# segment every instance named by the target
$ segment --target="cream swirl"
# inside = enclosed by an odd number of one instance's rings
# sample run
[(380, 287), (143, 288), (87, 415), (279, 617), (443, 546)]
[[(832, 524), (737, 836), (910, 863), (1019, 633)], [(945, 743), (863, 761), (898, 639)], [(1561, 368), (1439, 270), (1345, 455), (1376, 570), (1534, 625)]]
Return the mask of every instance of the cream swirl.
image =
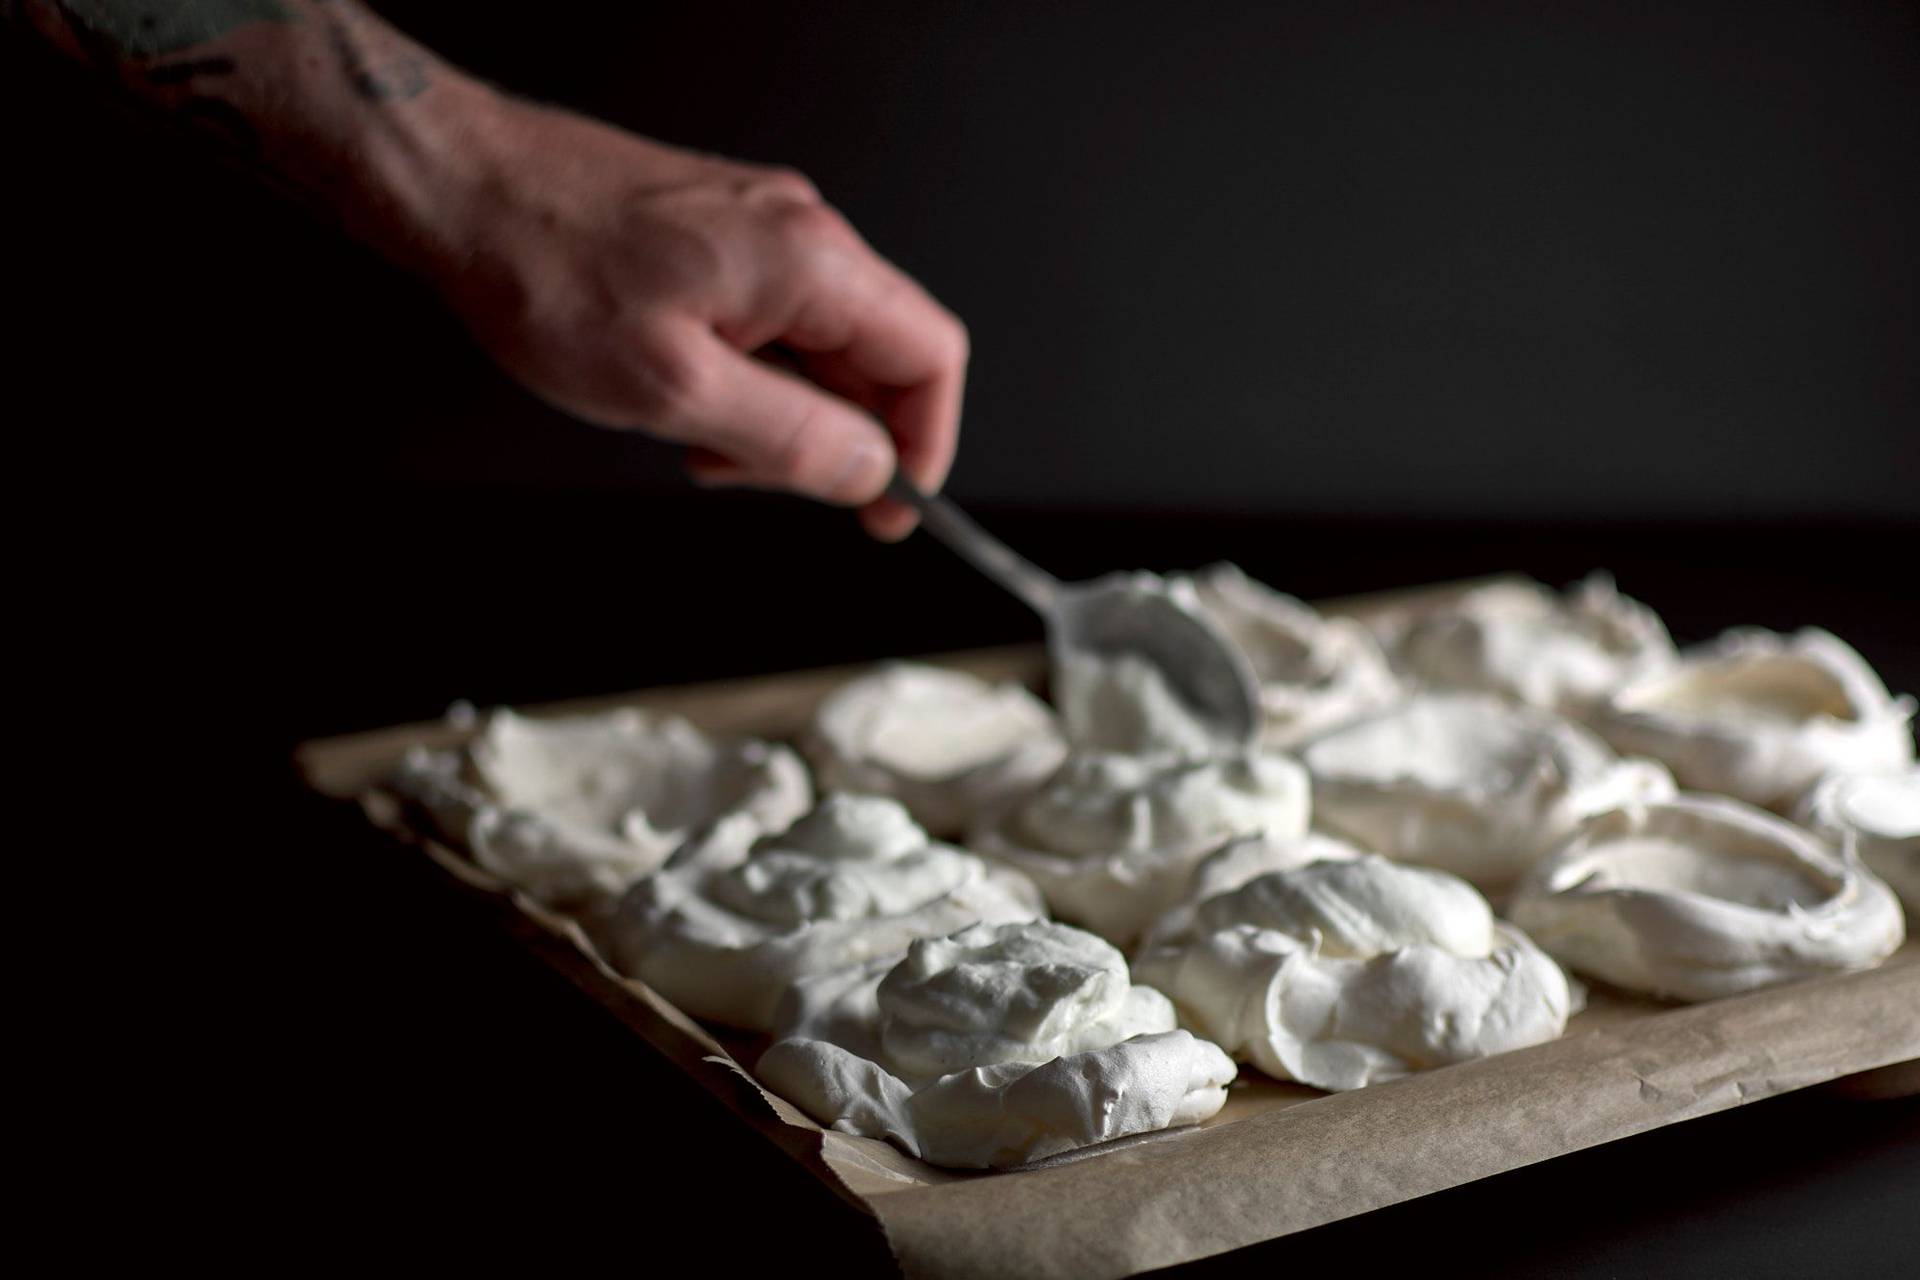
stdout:
[(1363, 856), (1360, 850), (1346, 842), (1315, 831), (1303, 835), (1274, 838), (1263, 834), (1233, 839), (1206, 855), (1195, 865), (1182, 900), (1158, 918), (1141, 939), (1142, 948), (1190, 934), (1200, 907), (1214, 897), (1225, 894), (1268, 872), (1288, 870), (1322, 860), (1347, 860)]
[(1304, 770), (1287, 757), (1260, 751), (1245, 751), (1203, 760), (1167, 755), (1141, 756), (1089, 753), (1072, 756), (1036, 793), (978, 830), (968, 847), (1023, 871), (1038, 885), (1056, 915), (1083, 925), (1123, 948), (1183, 894), (1195, 864), (1228, 839), (1260, 833), (1279, 839), (1305, 834), (1311, 797)]
[(942, 935), (975, 923), (1029, 920), (1044, 914), (1039, 895), (1023, 876), (950, 846), (931, 843), (895, 800), (835, 792), (784, 833), (764, 835), (748, 821), (726, 819), (682, 846), (662, 869), (634, 884), (614, 914), (608, 931), (613, 958), (620, 970), (645, 981), (694, 1015), (755, 1030), (770, 1030), (783, 995), (799, 980), (896, 957), (918, 938)]
[(1123, 954), (1101, 938), (1063, 924), (1039, 923), (973, 927), (945, 938), (918, 940), (877, 987), (880, 1039), (887, 1066), (904, 1078), (935, 1077), (966, 1069), (1015, 1062), (1038, 1063), (1114, 1044), (1137, 1035), (1171, 1031), (1177, 1024), (1171, 1004), (1160, 992), (1132, 984)]
[(1507, 702), (1490, 694), (1419, 694), (1392, 710), (1333, 731), (1302, 748), (1301, 756), (1313, 778), (1313, 807), (1318, 824), (1389, 856), (1454, 872), (1487, 889), (1509, 885), (1587, 814), (1635, 799), (1672, 794), (1673, 783), (1663, 767), (1651, 761), (1618, 759), (1597, 736), (1551, 713)]
[(1196, 912), (1192, 931), (1202, 934), (1240, 925), (1276, 930), (1301, 940), (1314, 939), (1320, 955), (1361, 959), (1414, 944), (1429, 944), (1463, 957), (1485, 957), (1494, 945), (1494, 916), (1486, 900), (1463, 879), (1427, 868), (1397, 865), (1375, 854), (1354, 859), (1312, 862), (1287, 873), (1266, 873), (1202, 903)]
[(1149, 948), (1135, 964), (1140, 976), (1173, 997), (1183, 1024), (1273, 1076), (1331, 1090), (1359, 1088), (1418, 1071), (1541, 1043), (1560, 1035), (1578, 1000), (1561, 969), (1517, 929), (1495, 920), (1489, 905), (1467, 883), (1447, 874), (1370, 855), (1350, 861), (1322, 861), (1263, 875), (1199, 905), (1189, 935)]
[[(861, 1135), (888, 1139), (934, 1163), (973, 1167), (1013, 1165), (1089, 1144), (1203, 1119), (1221, 1107), (1234, 1068), (1218, 1048), (1175, 1029), (1174, 1008), (1162, 993), (1132, 983), (1122, 954), (1091, 934), (1057, 923), (975, 925), (945, 938), (921, 939), (889, 971), (855, 979), (833, 997), (847, 1009), (863, 1000), (877, 1024), (876, 1033), (838, 1042), (797, 1031), (776, 1043), (758, 1063), (760, 1078), (824, 1124)], [(802, 1028), (822, 1025), (802, 1017)]]
[(778, 1040), (760, 1059), (755, 1070), (761, 1081), (827, 1127), (860, 1136), (883, 1139), (932, 1164), (961, 1168), (1008, 1168), (1117, 1139), (1198, 1123), (1220, 1111), (1237, 1069), (1219, 1046), (1174, 1029), (1039, 1064), (1008, 1063), (956, 1072), (915, 1090), (874, 1062), (824, 1040)]

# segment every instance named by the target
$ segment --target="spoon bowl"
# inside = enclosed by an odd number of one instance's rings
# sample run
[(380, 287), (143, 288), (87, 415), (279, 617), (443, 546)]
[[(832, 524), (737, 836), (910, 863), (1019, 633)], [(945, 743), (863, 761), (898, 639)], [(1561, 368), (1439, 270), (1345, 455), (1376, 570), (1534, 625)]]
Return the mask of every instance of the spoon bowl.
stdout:
[(1182, 606), (1163, 591), (1144, 590), (1132, 575), (1117, 573), (1085, 583), (1064, 583), (1025, 559), (983, 529), (949, 500), (923, 492), (897, 472), (887, 495), (917, 510), (928, 532), (1040, 613), (1047, 631), (1049, 651), (1056, 673), (1083, 653), (1104, 660), (1131, 654), (1151, 663), (1186, 710), (1222, 747), (1246, 747), (1258, 742), (1263, 718), (1258, 681), (1247, 659), (1230, 637), (1207, 617)]

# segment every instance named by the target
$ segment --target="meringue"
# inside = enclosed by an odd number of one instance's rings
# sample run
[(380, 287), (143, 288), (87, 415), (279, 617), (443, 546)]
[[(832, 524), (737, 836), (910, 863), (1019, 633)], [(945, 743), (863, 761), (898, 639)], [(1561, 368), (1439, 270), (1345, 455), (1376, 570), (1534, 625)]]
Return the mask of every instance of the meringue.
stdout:
[(969, 1167), (1009, 1166), (1114, 1138), (1195, 1122), (1219, 1110), (1235, 1068), (1220, 1050), (1176, 1029), (1173, 1007), (1162, 993), (1132, 983), (1121, 953), (1091, 934), (1056, 923), (978, 925), (945, 937), (918, 940), (872, 987), (876, 1028), (870, 1053), (810, 1036), (781, 1039), (763, 1055), (757, 1069), (762, 1081), (822, 1122), (842, 1131), (889, 1140), (933, 1163)]
[(1549, 1041), (1559, 1036), (1577, 1005), (1577, 994), (1557, 964), (1516, 928), (1496, 920), (1489, 905), (1470, 885), (1442, 871), (1398, 865), (1376, 854), (1349, 861), (1319, 861), (1293, 870), (1267, 873), (1199, 905), (1188, 937), (1149, 948), (1135, 964), (1138, 976), (1172, 996), (1183, 1024), (1275, 1077), (1330, 1090), (1361, 1088), (1419, 1071)]
[(1678, 657), (1665, 625), (1648, 607), (1618, 593), (1610, 577), (1594, 573), (1562, 597), (1537, 584), (1498, 583), (1464, 593), (1447, 607), (1415, 613), (1399, 627), (1392, 654), (1396, 670), (1433, 688), (1491, 691), (1524, 703), (1576, 717), (1586, 714), (1623, 684), (1670, 669)]
[(983, 825), (969, 842), (971, 850), (1021, 870), (1039, 886), (1054, 914), (1084, 926), (1123, 947), (1182, 896), (1195, 864), (1230, 838), (1261, 833), (1280, 840), (1306, 833), (1311, 794), (1305, 772), (1291, 759), (1272, 753), (1245, 750), (1212, 759), (1084, 753), (1070, 757), (1034, 795)]
[(949, 933), (972, 923), (1030, 920), (1045, 914), (1038, 891), (1016, 871), (990, 864), (958, 848), (931, 842), (896, 800), (834, 792), (784, 832), (766, 835), (744, 814), (723, 819), (683, 844), (660, 870), (637, 881), (618, 905), (606, 929), (613, 963), (695, 1016), (751, 1030), (770, 1031), (784, 993), (799, 980), (898, 956), (916, 939)]
[(1627, 989), (1689, 1001), (1708, 999), (1806, 977), (1873, 967), (1898, 947), (1905, 935), (1901, 911), (1889, 887), (1859, 864), (1830, 850), (1818, 837), (1765, 811), (1721, 796), (1684, 795), (1666, 801), (1630, 806), (1594, 816), (1537, 866), (1510, 903), (1509, 914), (1551, 953), (1577, 970)]
[(1807, 795), (1798, 814), (1802, 822), (1843, 849), (1849, 848), (1896, 892), (1908, 913), (1920, 913), (1920, 768), (1910, 768), (1902, 772), (1882, 775), (1838, 775), (1823, 780)]
[(1000, 807), (1038, 784), (1059, 765), (1067, 750), (1051, 710), (1017, 683), (990, 684), (966, 673), (914, 663), (894, 663), (847, 683), (828, 697), (817, 711), (802, 744), (822, 787), (898, 798), (917, 821), (934, 836), (958, 835), (984, 810)]
[(1356, 620), (1325, 618), (1306, 604), (1250, 578), (1235, 565), (1222, 562), (1169, 585), (1214, 619), (1246, 655), (1260, 683), (1264, 716), (1263, 745), (1284, 749), (1321, 731), (1387, 705), (1400, 697), (1399, 683), (1370, 631)]
[(763, 1083), (831, 1129), (891, 1141), (910, 1154), (937, 1165), (960, 1168), (1008, 1168), (1115, 1139), (1200, 1123), (1223, 1108), (1236, 1067), (1218, 1046), (1176, 1029), (1036, 1065), (1011, 1063), (954, 1073), (915, 1091), (874, 1062), (821, 1040), (779, 1040), (760, 1059), (755, 1070)]
[(1650, 755), (1667, 763), (1684, 788), (1726, 794), (1768, 808), (1786, 810), (1823, 774), (1893, 772), (1914, 763), (1914, 744), (1909, 725), (1916, 705), (1910, 697), (1895, 698), (1859, 654), (1829, 632), (1809, 628), (1787, 636), (1759, 629), (1732, 630), (1710, 645), (1686, 653), (1675, 671), (1641, 680), (1618, 690), (1592, 720), (1595, 728), (1622, 752)]
[(1490, 890), (1508, 885), (1588, 814), (1632, 800), (1672, 795), (1675, 786), (1664, 768), (1651, 761), (1618, 759), (1596, 735), (1551, 713), (1475, 692), (1418, 694), (1396, 708), (1333, 731), (1304, 746), (1300, 755), (1312, 777), (1314, 818), (1323, 827), (1391, 857), (1441, 867)]
[(973, 926), (947, 937), (915, 941), (904, 956), (802, 979), (786, 995), (775, 1018), (775, 1036), (826, 1040), (883, 1064), (894, 1075), (918, 1083), (967, 1068), (1015, 1061), (1038, 1063), (1146, 1034), (1172, 1030), (1178, 1024), (1170, 1002), (1159, 992), (1131, 983), (1123, 954), (1099, 937), (1064, 924), (1039, 922)]
[(740, 814), (760, 830), (783, 828), (812, 804), (812, 787), (800, 758), (784, 747), (748, 738), (710, 737), (682, 718), (627, 708), (604, 714), (535, 719), (500, 709), (462, 752), (411, 751), (394, 779), (394, 788), (423, 808), (442, 837), (465, 849), (479, 865), (549, 906), (589, 914), (607, 909), (634, 880), (658, 867), (688, 831), (727, 814)]
[(1201, 859), (1190, 875), (1184, 899), (1161, 916), (1141, 937), (1142, 948), (1189, 933), (1200, 905), (1218, 895), (1225, 894), (1268, 872), (1288, 870), (1321, 860), (1348, 860), (1361, 857), (1363, 852), (1349, 843), (1311, 830), (1301, 836), (1273, 837), (1262, 834), (1232, 839)]
[(1044, 923), (973, 927), (946, 938), (919, 940), (877, 986), (881, 1039), (887, 1065), (903, 1078), (939, 1077), (970, 1068), (1012, 1062), (1040, 1063), (1117, 1043), (1137, 1035), (1172, 1031), (1177, 1024), (1171, 1003), (1162, 993), (1131, 983), (1125, 958), (1105, 940), (1067, 925)]

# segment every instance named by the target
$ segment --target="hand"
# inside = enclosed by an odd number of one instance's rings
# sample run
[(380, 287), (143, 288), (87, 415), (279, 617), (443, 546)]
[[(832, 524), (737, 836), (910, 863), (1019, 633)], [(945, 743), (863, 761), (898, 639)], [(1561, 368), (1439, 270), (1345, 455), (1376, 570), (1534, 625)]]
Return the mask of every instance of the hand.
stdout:
[[(913, 528), (913, 513), (878, 497), (897, 462), (927, 491), (943, 483), (955, 450), (968, 347), (964, 327), (914, 282), (871, 249), (800, 174), (680, 151), (568, 113), (495, 96), (475, 116), (463, 143), (477, 157), (435, 197), (431, 277), (483, 346), (522, 383), (556, 406), (599, 425), (638, 429), (689, 446), (687, 465), (698, 483), (777, 487), (862, 508), (862, 520), (875, 536), (896, 540)], [(785, 368), (752, 355), (771, 343), (783, 348)]]

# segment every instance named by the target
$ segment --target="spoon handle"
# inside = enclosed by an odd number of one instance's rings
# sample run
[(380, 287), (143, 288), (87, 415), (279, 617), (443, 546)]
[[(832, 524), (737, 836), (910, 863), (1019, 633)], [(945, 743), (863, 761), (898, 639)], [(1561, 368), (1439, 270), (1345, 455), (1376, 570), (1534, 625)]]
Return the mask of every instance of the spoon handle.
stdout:
[(1058, 580), (1023, 557), (982, 528), (947, 498), (922, 492), (903, 472), (896, 471), (886, 490), (887, 497), (913, 508), (920, 516), (926, 529), (958, 555), (1044, 616), (1051, 614), (1062, 586)]

